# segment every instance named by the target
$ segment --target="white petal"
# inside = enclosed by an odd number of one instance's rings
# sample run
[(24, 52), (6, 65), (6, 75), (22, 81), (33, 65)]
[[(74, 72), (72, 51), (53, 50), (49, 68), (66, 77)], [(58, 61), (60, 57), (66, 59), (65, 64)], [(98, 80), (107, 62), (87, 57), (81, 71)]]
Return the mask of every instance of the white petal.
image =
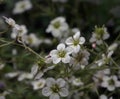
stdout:
[(65, 49), (65, 44), (62, 43), (57, 46), (57, 50), (59, 50), (60, 51)]
[(72, 43), (74, 42), (72, 37), (70, 37), (64, 42), (68, 45), (74, 44)]
[(66, 50), (67, 54), (71, 54), (73, 52), (73, 48), (70, 46), (66, 48)]
[(42, 89), (42, 94), (45, 96), (50, 96), (52, 92), (51, 91), (49, 87), (46, 87)]
[(67, 56), (64, 58), (62, 58), (62, 62), (65, 63), (69, 63), (71, 58), (69, 55), (65, 55)]
[(80, 45), (76, 45), (78, 46), (74, 46), (74, 52), (77, 53), (80, 51)]
[(61, 88), (60, 92), (58, 93), (63, 97), (69, 96), (68, 95), (69, 93), (67, 89), (65, 88)]
[(53, 63), (56, 64), (60, 62), (61, 60), (62, 59), (55, 56), (53, 58), (52, 56)]
[(106, 88), (110, 91), (111, 91), (115, 90), (115, 86), (109, 86)]
[(64, 79), (60, 78), (58, 80), (57, 78), (57, 83), (60, 87), (64, 87), (66, 82), (65, 81)]
[(85, 38), (84, 37), (80, 37), (79, 42), (80, 44), (84, 44), (85, 42)]
[(60, 96), (57, 94), (52, 94), (49, 99), (60, 99)]
[(78, 40), (80, 36), (80, 32), (78, 32), (72, 37), (76, 40), (77, 38)]
[(39, 79), (45, 74), (43, 72), (39, 72), (35, 77), (35, 80)]
[(47, 78), (46, 81), (47, 86), (51, 87), (54, 83), (55, 85), (55, 79), (51, 78)]
[(57, 52), (57, 50), (53, 50), (50, 52), (50, 56), (57, 55), (58, 50)]
[(37, 72), (39, 67), (37, 66), (39, 65), (34, 65), (31, 69), (31, 72), (34, 76)]

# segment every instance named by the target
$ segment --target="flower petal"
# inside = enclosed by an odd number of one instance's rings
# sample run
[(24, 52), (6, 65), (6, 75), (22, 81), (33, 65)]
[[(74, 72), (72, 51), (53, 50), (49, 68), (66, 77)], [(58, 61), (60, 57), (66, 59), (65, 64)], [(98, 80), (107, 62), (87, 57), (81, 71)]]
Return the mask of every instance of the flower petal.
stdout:
[(52, 59), (54, 64), (56, 64), (60, 62), (61, 60), (61, 58), (56, 57), (58, 56), (53, 56)]
[(49, 99), (60, 99), (60, 96), (57, 94), (52, 94)]
[(78, 32), (72, 37), (76, 40), (77, 38), (78, 40), (80, 36), (80, 32)]
[(71, 37), (67, 38), (68, 39), (64, 42), (68, 45), (74, 44), (72, 43), (74, 42), (72, 37)]
[(58, 50), (57, 52), (57, 50), (53, 50), (50, 52), (50, 56), (57, 55)]
[(55, 79), (51, 78), (47, 78), (46, 81), (47, 86), (51, 87), (54, 83), (55, 85)]
[(58, 93), (63, 97), (69, 96), (68, 95), (69, 93), (67, 89), (65, 88), (61, 88), (60, 92)]
[(60, 87), (64, 87), (66, 83), (64, 79), (60, 78), (58, 80), (57, 78), (57, 83)]
[(42, 94), (45, 96), (50, 96), (52, 92), (51, 91), (49, 87), (46, 87), (42, 89)]
[(85, 42), (85, 38), (84, 37), (80, 37), (79, 42), (79, 44), (84, 44)]
[(62, 62), (65, 63), (69, 63), (71, 58), (69, 55), (65, 55), (67, 56), (64, 58), (62, 58)]
[(57, 46), (57, 50), (59, 50), (60, 51), (65, 49), (65, 44), (62, 43)]

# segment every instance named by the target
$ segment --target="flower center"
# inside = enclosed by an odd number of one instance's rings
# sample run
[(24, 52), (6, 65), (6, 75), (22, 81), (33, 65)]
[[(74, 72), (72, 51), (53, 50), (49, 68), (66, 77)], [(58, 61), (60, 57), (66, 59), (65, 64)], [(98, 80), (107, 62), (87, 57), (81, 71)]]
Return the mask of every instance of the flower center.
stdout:
[(53, 24), (54, 28), (58, 29), (60, 26), (60, 22), (58, 21)]
[(65, 57), (66, 53), (65, 51), (60, 51), (59, 53), (58, 51), (58, 56), (62, 58)]
[(52, 92), (57, 93), (60, 91), (60, 87), (56, 84), (54, 84), (54, 86), (53, 84), (51, 88)]
[(109, 85), (115, 85), (115, 83), (113, 79), (111, 79), (108, 81)]
[(95, 32), (97, 35), (97, 39), (101, 39), (103, 37), (104, 33), (105, 33), (103, 28), (97, 28), (96, 27)]
[(74, 40), (73, 45), (76, 46), (79, 44), (79, 40)]

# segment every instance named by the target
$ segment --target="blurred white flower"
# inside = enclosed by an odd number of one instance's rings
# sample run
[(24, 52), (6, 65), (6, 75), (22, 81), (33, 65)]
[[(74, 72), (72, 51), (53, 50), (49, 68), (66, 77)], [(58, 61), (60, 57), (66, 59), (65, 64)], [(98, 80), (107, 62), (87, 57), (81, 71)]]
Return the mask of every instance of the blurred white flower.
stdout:
[(79, 52), (81, 47), (79, 46), (85, 43), (85, 38), (84, 37), (80, 37), (80, 32), (77, 32), (73, 37), (69, 37), (66, 41), (66, 44), (72, 48), (73, 48), (73, 49), (75, 53)]
[(45, 79), (39, 79), (41, 80), (32, 81), (31, 83), (33, 87), (34, 90), (36, 90), (40, 89), (44, 87), (46, 82)]
[(17, 24), (15, 22), (12, 18), (8, 18), (4, 16), (2, 17), (4, 18), (6, 23), (12, 27), (13, 27)]
[(64, 32), (68, 30), (68, 23), (67, 25), (66, 21), (64, 17), (58, 17), (56, 18), (50, 22), (50, 23), (47, 29), (46, 30), (47, 33), (50, 33), (51, 32), (54, 37), (61, 38), (64, 34)]
[(46, 80), (46, 84), (47, 86), (46, 87), (42, 89), (42, 93), (43, 95), (49, 97), (47, 96), (51, 97), (48, 99), (60, 99), (60, 95), (61, 97), (65, 97), (68, 96), (69, 93), (67, 88), (65, 87), (66, 83), (64, 79), (60, 78), (56, 80), (52, 78), (47, 78)]
[(101, 86), (105, 88), (106, 88), (110, 91), (114, 91), (116, 87), (120, 87), (120, 81), (118, 81), (118, 79), (116, 75), (111, 75), (113, 76), (108, 77), (110, 76), (104, 76), (102, 80), (104, 81), (101, 83)]
[(30, 0), (21, 0), (23, 1), (18, 1), (15, 5), (14, 9), (13, 10), (14, 15), (15, 14), (19, 14), (24, 12), (32, 8), (32, 2), (31, 4)]
[(90, 54), (87, 50), (81, 50), (77, 53), (72, 53), (71, 62), (70, 60), (70, 65), (74, 67), (75, 71), (76, 70), (80, 68), (84, 68), (87, 64), (88, 66), (88, 62)]
[(81, 79), (80, 78), (74, 78), (72, 82), (72, 84), (76, 86), (81, 86), (85, 84), (81, 81)]
[(27, 43), (25, 44), (28, 44), (32, 47), (38, 47), (42, 42), (35, 34), (31, 33), (31, 34), (25, 36), (27, 37), (23, 38), (26, 40), (23, 40)]
[(17, 49), (12, 49), (12, 55), (17, 55)]
[(101, 27), (99, 27), (95, 26), (95, 30), (92, 34), (92, 36), (89, 41), (92, 43), (95, 43), (99, 45), (103, 43), (102, 39), (103, 40), (104, 40), (108, 39), (110, 35), (109, 34), (107, 31), (107, 28), (103, 26)]
[(50, 54), (51, 57), (54, 64), (56, 64), (60, 62), (61, 61), (64, 63), (69, 63), (71, 58), (70, 55), (72, 53), (72, 49), (68, 47), (66, 49), (65, 46), (62, 42), (61, 45), (60, 43), (57, 47), (57, 51), (56, 49), (51, 51)]
[(21, 37), (27, 33), (28, 31), (25, 25), (15, 25), (15, 26), (12, 31), (11, 36), (12, 39), (14, 39), (18, 36)]
[(103, 94), (99, 96), (99, 99), (114, 99), (112, 97), (108, 98), (105, 94)]

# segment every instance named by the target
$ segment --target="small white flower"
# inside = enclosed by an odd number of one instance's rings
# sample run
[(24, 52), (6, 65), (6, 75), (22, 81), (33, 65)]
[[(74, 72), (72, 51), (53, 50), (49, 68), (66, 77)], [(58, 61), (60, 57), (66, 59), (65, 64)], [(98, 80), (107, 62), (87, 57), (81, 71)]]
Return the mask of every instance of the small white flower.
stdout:
[(13, 27), (17, 24), (15, 22), (12, 18), (8, 18), (4, 16), (2, 17), (4, 18), (6, 23), (12, 27)]
[(74, 67), (75, 71), (76, 70), (83, 67), (84, 68), (87, 64), (88, 66), (88, 62), (90, 54), (87, 50), (82, 50), (77, 53), (72, 53), (72, 57), (70, 63), (70, 65)]
[(64, 34), (63, 35), (64, 31), (67, 31), (68, 29), (68, 24), (64, 21), (66, 21), (64, 17), (58, 17), (53, 20), (51, 22), (46, 30), (47, 33), (51, 32), (54, 37), (61, 38)]
[(119, 82), (116, 75), (111, 75), (113, 76), (108, 77), (110, 76), (104, 76), (102, 80), (104, 81), (101, 83), (101, 86), (106, 88), (110, 91), (114, 91), (116, 87), (120, 87), (120, 80)]
[(75, 53), (79, 52), (81, 47), (80, 45), (84, 44), (85, 42), (85, 38), (84, 37), (80, 37), (80, 32), (77, 32), (73, 37), (69, 37), (66, 41), (66, 44), (71, 47), (72, 47)]
[(99, 99), (108, 99), (106, 95), (102, 94), (103, 95), (100, 95)]
[(68, 89), (65, 87), (66, 83), (64, 79), (60, 78), (56, 80), (52, 78), (47, 78), (46, 80), (46, 84), (47, 86), (46, 87), (42, 89), (42, 93), (43, 95), (49, 97), (47, 96), (51, 97), (48, 99), (60, 99), (60, 95), (62, 97), (64, 97), (68, 96), (69, 92), (68, 94)]
[(32, 81), (32, 83), (31, 83), (33, 87), (34, 90), (36, 90), (40, 89), (44, 87), (46, 82), (44, 79), (39, 79), (41, 80)]
[(42, 42), (35, 34), (31, 33), (32, 34), (27, 35), (24, 41), (28, 44), (33, 47), (38, 47), (41, 43)]
[(28, 30), (27, 29), (25, 25), (15, 25), (15, 26), (12, 31), (11, 36), (12, 39), (14, 39), (18, 36), (22, 37), (22, 36), (26, 34)]
[(68, 47), (69, 48), (65, 48), (65, 45), (62, 43), (57, 46), (57, 50), (52, 50), (50, 53), (50, 55), (54, 64), (56, 64), (60, 62), (61, 61), (64, 63), (69, 63), (71, 58), (70, 55), (72, 53), (72, 49)]
[(16, 14), (22, 13), (32, 8), (32, 4), (31, 4), (30, 0), (21, 0), (23, 1), (18, 1), (15, 5), (14, 10), (13, 8), (13, 13)]
[(107, 28), (103, 26), (101, 27), (99, 27), (95, 26), (95, 30), (92, 34), (92, 38), (91, 36), (90, 41), (92, 43), (97, 42), (95, 43), (99, 45), (103, 43), (102, 39), (103, 40), (104, 40), (108, 39), (110, 35), (109, 34), (107, 31)]
[(75, 78), (74, 80), (73, 78), (72, 84), (76, 86), (81, 86), (85, 84), (80, 80), (82, 79), (79, 78)]

